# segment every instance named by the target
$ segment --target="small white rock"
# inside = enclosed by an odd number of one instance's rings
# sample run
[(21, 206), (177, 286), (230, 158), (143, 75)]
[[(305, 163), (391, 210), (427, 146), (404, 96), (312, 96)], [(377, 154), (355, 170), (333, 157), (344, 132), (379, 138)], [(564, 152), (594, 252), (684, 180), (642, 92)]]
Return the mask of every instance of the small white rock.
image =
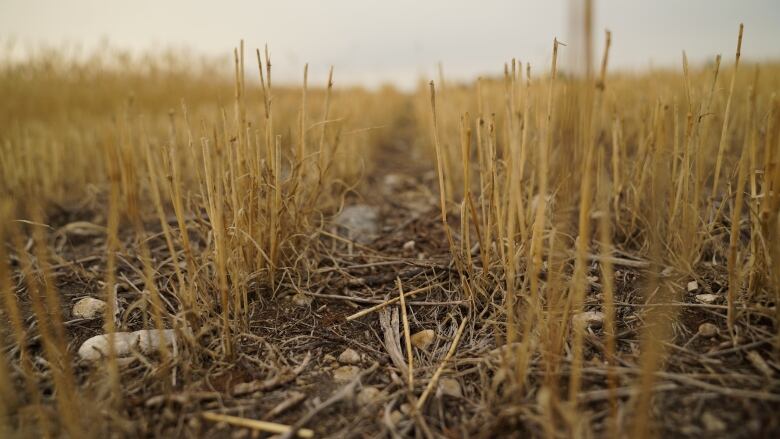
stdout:
[(410, 240), (410, 241), (405, 242), (402, 247), (403, 250), (409, 252), (410, 252), (414, 251), (415, 247), (416, 244), (414, 240)]
[(710, 294), (708, 293), (706, 294), (699, 294), (695, 296), (696, 300), (700, 302), (701, 303), (708, 304), (712, 304), (718, 302), (720, 298), (720, 296), (714, 294)]
[(400, 411), (396, 410), (395, 410), (390, 413), (390, 421), (395, 425), (397, 425), (403, 418), (403, 416)]
[[(167, 329), (160, 332), (153, 330), (142, 330), (131, 332), (118, 332), (114, 333), (114, 346), (117, 357), (124, 357), (130, 355), (135, 349), (145, 354), (149, 354), (153, 353), (159, 349), (162, 335), (162, 342), (169, 346), (173, 345), (175, 341), (175, 334), (173, 329)], [(90, 361), (96, 361), (108, 356), (109, 340), (109, 334), (103, 334), (91, 338), (85, 341), (78, 350), (78, 354), (82, 359)]]
[(352, 381), (356, 377), (357, 377), (361, 370), (359, 367), (353, 366), (343, 366), (334, 370), (333, 375), (333, 379), (337, 382), (347, 382)]
[(599, 328), (603, 325), (604, 315), (602, 312), (596, 311), (585, 311), (587, 312), (578, 313), (572, 317), (572, 322), (575, 327), (585, 327), (589, 326), (595, 328)]
[(400, 174), (389, 174), (384, 177), (384, 182), (385, 188), (388, 193), (396, 192), (402, 190), (406, 188), (414, 185), (414, 179), (406, 175)]
[(433, 330), (429, 329), (426, 329), (411, 335), (411, 344), (421, 350), (425, 350), (431, 345), (435, 338), (435, 334)]
[(379, 230), (378, 222), (379, 220), (379, 212), (377, 208), (366, 205), (354, 205), (346, 207), (339, 213), (335, 219), (335, 223), (343, 229), (346, 229), (346, 237), (359, 243), (366, 244), (372, 241), (376, 236)]
[(361, 355), (351, 348), (348, 348), (339, 355), (338, 360), (341, 364), (350, 365), (355, 365), (360, 364), (361, 360)]
[(365, 387), (358, 393), (357, 397), (357, 401), (359, 405), (364, 406), (372, 404), (378, 400), (382, 392), (378, 388), (368, 386), (370, 387)]
[(77, 318), (92, 319), (101, 316), (107, 305), (105, 301), (89, 297), (84, 297), (76, 302), (72, 310), (72, 315)]
[(437, 390), (437, 397), (446, 396), (454, 398), (462, 398), (462, 392), (460, 384), (458, 381), (452, 378), (445, 377), (440, 379)]
[(293, 304), (297, 306), (301, 306), (302, 307), (311, 305), (312, 301), (313, 301), (312, 297), (304, 294), (298, 293), (294, 294), (291, 299)]
[[(91, 338), (85, 341), (81, 346), (78, 351), (79, 356), (83, 359), (90, 361), (95, 361), (108, 356), (109, 338), (108, 334), (102, 334)], [(137, 339), (127, 332), (118, 332), (114, 334), (114, 348), (117, 356), (121, 357), (127, 355), (131, 352), (131, 347)]]
[(705, 428), (709, 432), (721, 432), (727, 429), (727, 425), (723, 421), (711, 413), (706, 411), (702, 416), (702, 422)]
[(703, 337), (707, 337), (707, 338), (715, 336), (719, 334), (719, 328), (715, 325), (709, 322), (705, 322), (700, 325), (698, 329), (698, 334)]
[(694, 280), (687, 283), (687, 288), (688, 292), (692, 292), (698, 290), (699, 286), (697, 281)]

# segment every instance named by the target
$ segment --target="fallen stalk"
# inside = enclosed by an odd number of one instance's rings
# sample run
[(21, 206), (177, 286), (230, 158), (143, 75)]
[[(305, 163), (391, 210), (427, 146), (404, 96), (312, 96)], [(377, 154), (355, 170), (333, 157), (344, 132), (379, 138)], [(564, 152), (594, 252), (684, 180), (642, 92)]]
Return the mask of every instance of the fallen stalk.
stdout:
[[(367, 309), (346, 317), (346, 321), (351, 321), (376, 311), (380, 310), (401, 300), (400, 296), (389, 300)], [(420, 293), (430, 290), (437, 285), (433, 285), (417, 289), (404, 294), (404, 297), (407, 298)]]
[[(292, 427), (282, 424), (228, 415), (211, 412), (205, 412), (200, 415), (205, 419), (212, 422), (223, 422), (232, 425), (269, 433), (280, 434), (284, 434), (291, 431)], [(314, 432), (309, 429), (305, 429), (301, 428), (296, 431), (297, 436), (303, 438), (310, 438), (314, 437)]]

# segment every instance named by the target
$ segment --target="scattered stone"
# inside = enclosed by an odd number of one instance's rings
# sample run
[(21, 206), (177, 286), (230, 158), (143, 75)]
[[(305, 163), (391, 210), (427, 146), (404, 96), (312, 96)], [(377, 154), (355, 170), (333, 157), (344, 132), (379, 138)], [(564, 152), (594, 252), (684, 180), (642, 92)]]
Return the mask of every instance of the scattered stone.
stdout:
[(714, 294), (710, 294), (708, 293), (706, 294), (699, 294), (695, 296), (696, 300), (704, 304), (712, 304), (717, 302), (720, 300), (720, 296)]
[(403, 176), (399, 174), (387, 174), (384, 178), (384, 185), (389, 189), (393, 190), (397, 189), (401, 187), (403, 183)]
[(378, 232), (378, 220), (379, 216), (378, 209), (374, 207), (366, 205), (352, 205), (344, 208), (335, 218), (335, 223), (341, 228), (346, 230), (346, 236), (351, 239), (359, 243), (365, 244), (371, 242), (376, 236)]
[(72, 311), (72, 315), (77, 318), (92, 319), (101, 316), (107, 305), (105, 301), (89, 297), (84, 297), (76, 302)]
[(604, 315), (602, 312), (596, 311), (585, 311), (587, 312), (578, 313), (572, 317), (572, 322), (575, 327), (586, 327), (599, 328), (603, 325)]
[(771, 378), (774, 374), (772, 369), (763, 358), (757, 351), (750, 351), (747, 355), (748, 359), (755, 369), (756, 369), (760, 372), (766, 376), (767, 378)]
[(348, 348), (339, 355), (338, 360), (341, 364), (348, 365), (356, 365), (361, 363), (361, 358), (360, 354), (351, 348)]
[(438, 397), (446, 396), (454, 398), (462, 398), (462, 392), (461, 387), (459, 382), (452, 378), (446, 377), (440, 379), (438, 384), (437, 393), (436, 391)]
[(338, 382), (349, 382), (353, 380), (361, 371), (360, 367), (355, 366), (351, 366), (342, 366), (334, 370), (333, 375), (333, 379)]
[(310, 296), (300, 293), (296, 293), (296, 294), (292, 296), (291, 300), (294, 305), (302, 307), (307, 306), (305, 307), (310, 306), (313, 300), (314, 299)]
[(702, 416), (702, 422), (705, 428), (709, 432), (721, 432), (726, 430), (727, 426), (724, 421), (723, 421), (714, 415), (710, 412), (705, 412)]
[(412, 408), (411, 404), (407, 403), (403, 403), (400, 407), (400, 410), (402, 414), (408, 415), (411, 413), (412, 409)]
[[(142, 330), (131, 332), (118, 332), (114, 333), (114, 346), (117, 357), (125, 357), (130, 355), (135, 350), (145, 354), (151, 354), (159, 350), (160, 344), (160, 336), (167, 347), (175, 344), (175, 334), (173, 329), (167, 329), (160, 332), (159, 334), (157, 330)], [(81, 346), (78, 351), (79, 356), (83, 359), (89, 361), (96, 361), (108, 356), (109, 340), (109, 334), (103, 334), (91, 338), (85, 341)]]
[(372, 404), (376, 402), (380, 397), (382, 392), (378, 388), (369, 386), (370, 387), (365, 387), (358, 393), (357, 397), (357, 401), (360, 406), (364, 406)]
[(694, 280), (687, 283), (687, 290), (688, 292), (692, 292), (698, 290), (699, 286), (697, 281)]
[(330, 354), (327, 354), (322, 357), (323, 364), (324, 363), (333, 363), (337, 361), (336, 357)]
[(392, 193), (411, 188), (415, 186), (415, 179), (407, 175), (401, 174), (387, 174), (384, 178), (383, 182), (387, 193)]
[(414, 251), (415, 247), (416, 244), (414, 240), (411, 240), (404, 243), (402, 249), (407, 252), (411, 252)]
[(707, 322), (700, 324), (698, 330), (698, 334), (703, 337), (713, 337), (719, 334), (719, 328), (714, 324)]
[(395, 425), (397, 425), (403, 418), (403, 416), (400, 411), (396, 410), (395, 410), (390, 413), (390, 421)]
[(411, 335), (411, 344), (421, 350), (425, 350), (431, 345), (435, 338), (435, 334), (433, 330), (429, 329), (426, 329)]

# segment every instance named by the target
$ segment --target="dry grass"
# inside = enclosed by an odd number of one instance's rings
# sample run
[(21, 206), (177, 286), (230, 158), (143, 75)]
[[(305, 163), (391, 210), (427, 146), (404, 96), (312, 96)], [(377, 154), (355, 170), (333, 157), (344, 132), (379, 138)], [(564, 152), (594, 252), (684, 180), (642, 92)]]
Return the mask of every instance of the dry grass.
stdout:
[[(545, 435), (581, 435), (590, 429), (580, 403), (586, 362), (601, 359), (615, 367), (615, 337), (628, 322), (615, 321), (615, 294), (614, 280), (614, 255), (629, 255), (641, 266), (642, 326), (637, 366), (640, 371), (636, 396), (618, 414), (615, 398), (616, 377), (613, 367), (606, 367), (610, 391), (610, 436), (628, 428), (634, 438), (656, 432), (648, 416), (658, 371), (663, 369), (668, 345), (678, 339), (679, 309), (674, 303), (685, 300), (687, 281), (716, 282), (726, 285), (726, 328), (734, 347), (750, 332), (753, 320), (738, 310), (759, 307), (771, 314), (777, 302), (777, 285), (766, 262), (778, 244), (760, 232), (758, 214), (773, 203), (778, 141), (776, 130), (776, 66), (745, 66), (738, 71), (742, 34), (740, 25), (735, 65), (723, 72), (717, 59), (714, 75), (706, 69), (692, 73), (686, 63), (684, 77), (663, 71), (637, 76), (605, 76), (609, 52), (604, 52), (600, 77), (588, 75), (560, 80), (555, 64), (561, 47), (554, 42), (551, 73), (535, 81), (521, 76), (522, 68), (514, 60), (506, 66), (504, 82), (480, 80), (475, 88), (452, 89), (437, 103), (433, 139), (440, 176), (442, 204), (461, 205), (476, 196), (483, 208), (470, 219), (464, 209), (460, 221), (481, 224), (486, 239), (479, 240), (480, 264), (469, 264), (461, 275), (470, 290), (494, 304), (496, 287), (502, 290), (507, 343), (520, 340), (516, 351), (505, 360), (506, 373), (499, 374), (507, 401), (518, 401), (518, 392), (527, 394), (529, 369), (538, 366), (545, 370), (542, 392), (549, 411), (542, 413)], [(477, 131), (477, 165), (458, 170), (449, 164), (470, 161), (471, 150), (459, 148), (458, 130), (450, 129), (442, 136), (440, 126), (453, 126), (471, 113), (477, 116), (466, 123)], [(602, 352), (585, 354), (586, 325), (574, 325), (586, 309), (602, 311), (604, 320)], [(589, 275), (600, 279), (600, 294), (585, 301)], [(478, 175), (479, 187), (466, 183), (462, 194), (450, 190), (469, 180), (471, 174)], [(451, 248), (454, 257), (461, 260), (471, 244)], [(730, 81), (726, 94), (719, 92), (718, 75)], [(596, 234), (590, 218), (600, 218), (600, 232)], [(764, 146), (763, 161), (757, 153), (759, 144)], [(702, 280), (701, 272), (708, 271), (713, 278)], [(459, 105), (441, 105), (444, 99)]]
[[(780, 398), (778, 378), (780, 261), (780, 110), (775, 94), (780, 86), (780, 66), (740, 64), (741, 26), (734, 65), (691, 68), (683, 53), (683, 72), (654, 71), (633, 75), (608, 73), (610, 34), (596, 74), (589, 65), (581, 76), (558, 70), (557, 60), (568, 47), (554, 40), (550, 67), (508, 61), (502, 78), (482, 78), (471, 84), (421, 87), (413, 96), (390, 90), (338, 89), (331, 68), (325, 89), (310, 88), (308, 65), (303, 68), (300, 88), (278, 86), (268, 49), (255, 51), (258, 81), (244, 78), (249, 64), (242, 41), (233, 54), (232, 75), (172, 56), (135, 59), (106, 50), (81, 63), (51, 52), (0, 68), (0, 245), (4, 355), (0, 364), (0, 434), (25, 436), (218, 435), (222, 426), (203, 426), (201, 419), (278, 432), (323, 435), (367, 434), (489, 437), (514, 431), (548, 437), (691, 435), (718, 431), (716, 421), (698, 422), (702, 410), (736, 428), (728, 414), (737, 403), (768, 431), (780, 429), (772, 419)], [(155, 349), (120, 359), (111, 342), (102, 362), (91, 364), (74, 358), (75, 344), (90, 334), (157, 328)], [(382, 210), (381, 237), (364, 242), (344, 238), (331, 219), (347, 204), (370, 203)], [(377, 362), (337, 392), (331, 387), (327, 354), (337, 354), (350, 345)], [(84, 296), (83, 289), (108, 301), (99, 326), (65, 318), (70, 311), (63, 298)], [(382, 389), (374, 402), (352, 410), (346, 401), (362, 380)], [(422, 328), (435, 328), (436, 340), (429, 350), (413, 348), (410, 334)], [(444, 378), (456, 379), (462, 394), (452, 402), (436, 392)], [(414, 182), (387, 191), (387, 178), (401, 174)], [(308, 393), (277, 400), (275, 391), (297, 386)], [(413, 213), (405, 198), (424, 199), (430, 209)], [(291, 306), (285, 296), (316, 300), (313, 306)], [(177, 343), (167, 344), (163, 329), (175, 329)], [(300, 403), (330, 392), (326, 403)], [(714, 304), (693, 297), (704, 292), (715, 295)], [(719, 335), (705, 335), (704, 323), (714, 324)], [(313, 350), (319, 371), (306, 369)], [(242, 381), (251, 382), (251, 391), (235, 391)], [(331, 419), (315, 421), (328, 409)]]

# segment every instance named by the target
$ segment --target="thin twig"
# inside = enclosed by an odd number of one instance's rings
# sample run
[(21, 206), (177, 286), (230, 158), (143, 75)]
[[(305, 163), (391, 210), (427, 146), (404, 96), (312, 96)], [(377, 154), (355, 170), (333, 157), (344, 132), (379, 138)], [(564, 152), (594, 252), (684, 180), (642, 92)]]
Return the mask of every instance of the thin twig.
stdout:
[[(399, 301), (401, 297), (396, 297), (373, 307), (364, 310), (349, 316), (345, 318), (348, 321), (354, 320), (378, 310), (380, 310)], [(418, 289), (405, 293), (405, 297), (410, 297), (417, 294), (430, 290), (439, 285), (432, 285)]]
[(403, 323), (404, 335), (406, 344), (408, 364), (408, 386), (410, 391), (413, 391), (414, 387), (413, 355), (411, 341), (410, 331), (406, 307), (405, 296), (400, 278), (396, 278), (397, 287), (399, 291), (399, 296), (401, 307), (401, 312)]
[[(259, 431), (278, 434), (284, 434), (292, 432), (292, 427), (282, 424), (239, 417), (211, 412), (204, 412), (200, 415), (205, 419), (214, 422), (223, 422), (231, 425), (248, 428)], [(298, 437), (305, 438), (310, 438), (314, 437), (314, 432), (309, 429), (299, 429), (294, 432)]]

